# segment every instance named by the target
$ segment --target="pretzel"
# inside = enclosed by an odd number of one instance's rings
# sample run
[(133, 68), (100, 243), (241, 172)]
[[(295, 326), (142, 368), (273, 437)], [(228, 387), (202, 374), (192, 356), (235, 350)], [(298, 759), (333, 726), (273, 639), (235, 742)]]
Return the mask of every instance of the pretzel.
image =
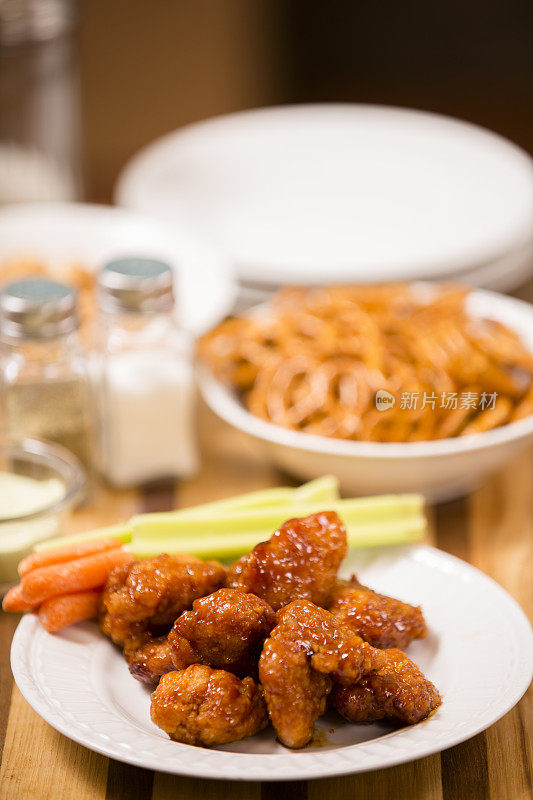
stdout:
[[(199, 355), (219, 378), (235, 388), (250, 412), (272, 423), (303, 432), (346, 439), (383, 442), (423, 441), (480, 433), (533, 413), (533, 354), (526, 349), (518, 334), (498, 321), (471, 316), (467, 309), (469, 289), (454, 285), (387, 284), (376, 286), (287, 287), (278, 292), (268, 304), (244, 316), (228, 319), (200, 340)], [(392, 394), (395, 404), (382, 409), (375, 401), (379, 389)], [(408, 404), (400, 399), (406, 396), (415, 397), (421, 402)], [(473, 406), (471, 397), (485, 398), (484, 404)], [(455, 397), (455, 404), (444, 400)]]

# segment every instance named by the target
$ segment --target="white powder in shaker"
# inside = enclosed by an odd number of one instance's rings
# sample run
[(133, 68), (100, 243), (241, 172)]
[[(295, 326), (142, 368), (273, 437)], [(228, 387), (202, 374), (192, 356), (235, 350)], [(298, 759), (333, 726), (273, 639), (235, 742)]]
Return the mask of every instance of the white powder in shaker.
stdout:
[(197, 469), (197, 455), (193, 414), (195, 389), (192, 367), (188, 359), (157, 350), (144, 350), (107, 357), (103, 380), (104, 421), (103, 438), (103, 450), (104, 470), (109, 481), (118, 487), (131, 486), (166, 477), (186, 477)]

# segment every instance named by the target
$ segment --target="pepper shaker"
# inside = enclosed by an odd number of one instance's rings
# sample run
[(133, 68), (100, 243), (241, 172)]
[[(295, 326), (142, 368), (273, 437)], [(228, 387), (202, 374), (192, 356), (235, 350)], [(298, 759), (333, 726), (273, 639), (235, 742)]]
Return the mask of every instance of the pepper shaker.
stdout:
[(0, 293), (0, 341), (2, 349), (1, 370), (3, 421), (6, 434), (18, 438), (29, 437), (53, 441), (65, 447), (77, 456), (86, 467), (90, 467), (93, 430), (93, 416), (87, 366), (77, 333), (76, 294), (72, 288), (64, 284), (44, 279), (27, 279), (8, 284)]

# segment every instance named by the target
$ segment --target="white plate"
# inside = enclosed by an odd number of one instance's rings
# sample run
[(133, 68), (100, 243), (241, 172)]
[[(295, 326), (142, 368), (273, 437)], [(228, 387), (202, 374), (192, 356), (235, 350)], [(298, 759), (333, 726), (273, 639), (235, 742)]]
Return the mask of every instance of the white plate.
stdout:
[(532, 274), (533, 260), (533, 241), (492, 262), (483, 265), (474, 269), (459, 273), (453, 278), (458, 282), (475, 287), (482, 287), (493, 291), (510, 292), (517, 288), (527, 281)]
[(215, 324), (231, 310), (235, 297), (236, 289), (229, 263), (221, 255), (176, 224), (171, 226), (136, 213), (108, 206), (76, 203), (33, 203), (0, 208), (0, 278), (3, 260), (29, 257), (47, 263), (51, 266), (78, 263), (88, 268), (97, 269), (113, 258), (135, 255), (158, 258), (167, 262), (177, 271), (177, 313), (183, 326), (197, 336)]
[(533, 231), (533, 161), (524, 151), (497, 135), (479, 127), (439, 115), (383, 106), (330, 104), (276, 107), (237, 113), (192, 125), (170, 134), (146, 147), (128, 163), (117, 184), (116, 199), (120, 204), (179, 222), (215, 243), (230, 256), (243, 280), (263, 284), (356, 281), (361, 282), (449, 276), (489, 264), (531, 242)]
[[(509, 292), (514, 290), (525, 283), (532, 273), (533, 259), (533, 241), (501, 258), (477, 268), (456, 273), (453, 277), (454, 281), (468, 286), (479, 287), (499, 292)], [(241, 282), (233, 313), (239, 313), (255, 305), (268, 301), (281, 286)], [(446, 281), (449, 275), (433, 276), (434, 281)]]
[(276, 742), (271, 728), (252, 738), (210, 750), (174, 743), (149, 721), (149, 692), (130, 676), (120, 652), (99, 633), (95, 623), (86, 623), (56, 635), (47, 634), (33, 615), (23, 618), (13, 639), (11, 663), (17, 685), (28, 702), (49, 724), (70, 738), (102, 754), (134, 765), (178, 774), (219, 779), (266, 780), (310, 779), (377, 769), (417, 759), (464, 741), (495, 722), (515, 705), (530, 684), (532, 667), (532, 636), (528, 621), (516, 602), (490, 578), (456, 558), (429, 547), (421, 546), (351, 554), (344, 572), (356, 569), (364, 582), (393, 595), (421, 604), (431, 631), (429, 637), (410, 646), (409, 653), (441, 691), (444, 703), (434, 716), (419, 725), (395, 730), (385, 724), (351, 725), (332, 713), (318, 722), (323, 744), (292, 752)]

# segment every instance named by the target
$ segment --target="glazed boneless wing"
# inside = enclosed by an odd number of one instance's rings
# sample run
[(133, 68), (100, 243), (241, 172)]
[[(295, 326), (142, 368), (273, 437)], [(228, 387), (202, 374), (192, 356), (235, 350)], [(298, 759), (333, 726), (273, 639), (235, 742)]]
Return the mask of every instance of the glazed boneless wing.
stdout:
[(223, 588), (205, 597), (195, 600), (191, 610), (183, 612), (176, 621), (168, 637), (170, 648), (176, 655), (176, 667), (180, 666), (183, 655), (184, 648), (188, 646), (194, 655), (194, 662), (233, 672), (241, 677), (257, 675), (257, 664), (263, 643), (276, 623), (275, 613), (269, 605), (257, 596), (232, 589)]
[(259, 663), (259, 677), (264, 690), (269, 714), (280, 740), (287, 746), (294, 748), (305, 746), (312, 737), (315, 720), (325, 711), (327, 697), (332, 686), (332, 678), (351, 686), (369, 672), (381, 666), (384, 661), (382, 652), (371, 647), (349, 629), (336, 624), (329, 612), (305, 600), (296, 600), (277, 612), (278, 623), (265, 643)]
[(146, 633), (142, 644), (137, 640), (134, 647), (127, 644), (124, 649), (124, 655), (131, 674), (138, 680), (151, 687), (155, 687), (163, 674), (176, 669), (182, 669), (196, 662), (196, 657), (191, 646), (183, 639), (173, 653), (167, 636), (154, 637)]
[(383, 663), (382, 653), (365, 642), (349, 628), (336, 622), (330, 612), (317, 606), (307, 600), (295, 600), (277, 613), (278, 624), (271, 633), (271, 637), (293, 642), (307, 653), (313, 668), (320, 673), (329, 675), (342, 684), (351, 685), (367, 673), (380, 667)]
[(306, 652), (295, 645), (280, 638), (271, 638), (265, 643), (260, 662), (260, 678), (264, 691), (270, 718), (282, 743), (291, 748), (299, 748), (304, 746), (311, 740), (315, 722), (325, 711), (327, 698), (333, 684), (329, 676), (316, 672), (311, 666)]
[(151, 720), (175, 741), (193, 745), (212, 746), (238, 740), (255, 734), (268, 725), (268, 716), (261, 688), (250, 678), (240, 679), (226, 671), (213, 669), (204, 665), (192, 665), (183, 670), (170, 672), (163, 676), (151, 699)]
[(328, 601), (335, 584), (337, 571), (346, 553), (347, 543), (345, 527), (336, 513), (326, 511), (303, 518), (287, 520), (272, 536), (268, 541), (259, 544), (247, 555), (234, 564), (228, 574), (228, 586), (252, 593), (262, 598), (276, 611), (296, 599), (304, 598), (318, 605), (325, 605)]
[(347, 581), (337, 580), (328, 608), (337, 621), (349, 627), (371, 645), (380, 648), (404, 648), (414, 639), (423, 638), (427, 632), (426, 624), (420, 607), (411, 605), (395, 598), (380, 594), (359, 583), (356, 576)]
[(441, 698), (436, 688), (423, 674), (416, 664), (404, 653), (396, 648), (382, 651), (386, 662), (377, 671), (364, 677), (360, 682), (352, 686), (335, 685), (331, 697), (332, 703), (345, 718), (354, 723), (369, 722), (381, 719), (392, 719), (409, 724), (417, 723), (424, 719), (442, 703)]
[(220, 588), (225, 582), (226, 571), (222, 565), (215, 561), (204, 562), (192, 556), (171, 556), (163, 553), (159, 556), (119, 567), (111, 573), (100, 601), (100, 624), (102, 631), (117, 644), (133, 648), (145, 644), (145, 636), (147, 631), (156, 636), (167, 633), (178, 616), (192, 605), (193, 601)]

